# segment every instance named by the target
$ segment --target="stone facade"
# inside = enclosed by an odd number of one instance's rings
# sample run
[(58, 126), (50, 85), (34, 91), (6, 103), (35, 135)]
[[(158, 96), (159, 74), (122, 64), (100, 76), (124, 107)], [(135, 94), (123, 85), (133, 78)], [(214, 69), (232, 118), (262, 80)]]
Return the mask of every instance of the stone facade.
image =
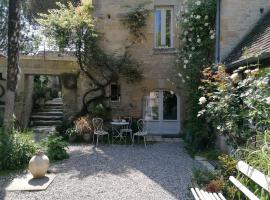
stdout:
[(244, 36), (248, 34), (262, 16), (269, 11), (270, 7), (270, 0), (236, 0), (238, 1), (232, 0), (221, 0), (221, 48), (220, 46), (221, 52), (221, 60), (223, 60), (244, 37)]
[[(118, 102), (112, 102), (110, 103), (113, 110), (113, 116), (132, 116), (138, 118), (142, 117), (143, 107), (143, 97), (151, 91), (162, 89), (163, 90), (175, 91), (178, 95), (183, 103), (183, 97), (181, 88), (181, 84), (176, 86), (171, 80), (176, 76), (175, 63), (176, 57), (175, 50), (178, 46), (177, 34), (179, 29), (176, 25), (176, 15), (182, 0), (156, 0), (146, 5), (146, 7), (154, 11), (155, 7), (162, 6), (172, 7), (174, 12), (173, 21), (174, 27), (173, 40), (174, 45), (172, 49), (161, 51), (155, 48), (154, 39), (155, 35), (154, 28), (155, 24), (154, 13), (153, 11), (147, 21), (147, 25), (143, 31), (146, 39), (139, 43), (137, 43), (130, 51), (133, 58), (140, 63), (143, 70), (143, 81), (136, 83), (129, 83), (123, 78), (120, 79), (119, 83), (121, 90), (121, 100)], [(139, 0), (131, 0), (127, 1), (117, 0), (113, 1), (109, 0), (94, 0), (93, 3), (96, 17), (98, 18), (97, 26), (98, 30), (103, 36), (101, 44), (103, 48), (107, 53), (115, 55), (123, 55), (127, 41), (130, 36), (129, 30), (124, 25), (122, 21), (124, 16), (127, 14), (130, 9), (149, 1)], [(89, 86), (83, 75), (80, 79), (78, 89), (81, 91), (77, 93), (83, 95)], [(182, 103), (181, 105), (181, 121), (183, 121), (184, 111)], [(81, 102), (81, 96), (80, 100), (77, 102)]]
[[(176, 37), (179, 29), (176, 25), (176, 15), (182, 0), (155, 0), (145, 5), (153, 11), (147, 20), (147, 25), (144, 30), (145, 39), (140, 42), (135, 44), (130, 50), (132, 56), (140, 65), (143, 72), (143, 81), (135, 83), (128, 83), (122, 76), (119, 81), (121, 92), (121, 100), (118, 102), (110, 102), (113, 116), (131, 116), (137, 118), (142, 117), (143, 109), (143, 102), (144, 96), (155, 90), (161, 90), (174, 91), (180, 99), (180, 109), (178, 109), (181, 123), (184, 121), (184, 98), (182, 92), (181, 85), (173, 83), (174, 78), (176, 78), (176, 70), (175, 65), (176, 55), (176, 51), (179, 42)], [(69, 90), (63, 86), (62, 91), (65, 115), (69, 117), (77, 113), (82, 108), (82, 97), (89, 88), (89, 82), (83, 73), (78, 74), (79, 68), (74, 58), (53, 56), (52, 55), (44, 57), (42, 56), (29, 58), (21, 57), (22, 78), (21, 76), (17, 97), (18, 99), (16, 111), (19, 119), (23, 119), (23, 115), (28, 116), (30, 108), (29, 105), (29, 96), (32, 90), (31, 86), (23, 84), (30, 80), (29, 75), (39, 74), (46, 75), (60, 75), (64, 73), (73, 73), (78, 75), (77, 89)], [(103, 37), (101, 44), (102, 48), (108, 53), (116, 56), (123, 55), (127, 41), (130, 37), (130, 33), (126, 26), (123, 24), (122, 20), (131, 8), (134, 8), (143, 3), (150, 2), (143, 0), (130, 0), (126, 1), (118, 0), (93, 0), (94, 10), (94, 14), (97, 19), (97, 29)], [(173, 8), (173, 47), (168, 49), (155, 49), (155, 24), (154, 9), (161, 6)], [(3, 58), (0, 62), (0, 73), (5, 73), (5, 62)], [(110, 89), (108, 88), (108, 94)]]

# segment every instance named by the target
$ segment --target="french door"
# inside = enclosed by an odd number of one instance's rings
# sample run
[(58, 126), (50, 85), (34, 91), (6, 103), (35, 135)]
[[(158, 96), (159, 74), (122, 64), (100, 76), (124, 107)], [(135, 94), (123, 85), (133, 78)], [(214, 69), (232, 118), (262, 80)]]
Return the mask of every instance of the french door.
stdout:
[(144, 102), (144, 119), (147, 120), (147, 127), (146, 127), (149, 134), (163, 135), (170, 134), (178, 134), (180, 131), (180, 99), (178, 95), (177, 95), (172, 91), (156, 90), (158, 91), (153, 91), (151, 92), (145, 97)]

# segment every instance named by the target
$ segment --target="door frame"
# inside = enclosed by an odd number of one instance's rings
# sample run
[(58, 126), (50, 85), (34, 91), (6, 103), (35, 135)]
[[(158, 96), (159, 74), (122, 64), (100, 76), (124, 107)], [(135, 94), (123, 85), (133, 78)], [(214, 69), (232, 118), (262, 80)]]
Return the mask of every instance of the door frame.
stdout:
[[(146, 120), (147, 122), (147, 129), (149, 129), (149, 127), (151, 124), (155, 124), (156, 127), (158, 124), (158, 133), (151, 133), (151, 132), (148, 134), (159, 134), (163, 135), (170, 134), (179, 134), (181, 130), (181, 99), (180, 95), (175, 92), (175, 91), (167, 89), (154, 89), (156, 90), (152, 90), (146, 94), (144, 98), (150, 94), (148, 93), (154, 92), (158, 92), (159, 94), (159, 109), (158, 107), (159, 113), (159, 119), (157, 120)], [(164, 92), (168, 91), (167, 92), (173, 91), (177, 98), (177, 119), (175, 120), (164, 120), (164, 112), (163, 114), (164, 108), (163, 102), (164, 96)], [(174, 133), (166, 133), (166, 132), (163, 128), (165, 124), (165, 123), (169, 124), (176, 123), (173, 125), (179, 125), (175, 128), (178, 130)], [(147, 105), (144, 105), (143, 108), (143, 118), (145, 118), (145, 106)]]

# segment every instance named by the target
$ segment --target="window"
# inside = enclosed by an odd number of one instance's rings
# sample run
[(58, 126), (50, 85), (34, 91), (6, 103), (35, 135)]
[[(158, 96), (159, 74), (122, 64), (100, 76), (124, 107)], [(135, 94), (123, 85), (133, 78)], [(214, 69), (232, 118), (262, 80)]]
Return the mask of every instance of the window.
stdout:
[(111, 101), (118, 102), (120, 101), (120, 86), (117, 84), (111, 84), (110, 93), (110, 95)]
[(164, 48), (169, 48), (173, 47), (173, 8), (169, 7), (157, 7), (155, 10), (155, 47), (159, 48), (166, 47)]

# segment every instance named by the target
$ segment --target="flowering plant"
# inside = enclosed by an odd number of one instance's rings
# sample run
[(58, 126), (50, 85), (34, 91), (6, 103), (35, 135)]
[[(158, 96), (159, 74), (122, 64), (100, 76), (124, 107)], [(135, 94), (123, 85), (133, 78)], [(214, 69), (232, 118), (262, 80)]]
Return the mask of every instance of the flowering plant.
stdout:
[(201, 86), (200, 89), (207, 100), (206, 104), (202, 105), (202, 110), (198, 113), (198, 117), (203, 117), (207, 119), (207, 122), (213, 124), (222, 134), (227, 136), (230, 143), (234, 145), (243, 145), (250, 137), (259, 133), (263, 133), (269, 129), (270, 125), (270, 104), (269, 100), (270, 92), (270, 78), (269, 69), (264, 69), (260, 70), (258, 69), (251, 70), (246, 67), (241, 67), (231, 75), (227, 74), (224, 67), (220, 67), (217, 73), (209, 75), (209, 69), (204, 70), (204, 86)]
[[(214, 141), (209, 138), (213, 136), (208, 129), (205, 122), (202, 118), (197, 118), (197, 114), (200, 109), (200, 105), (198, 104), (198, 100), (202, 93), (198, 89), (199, 85), (201, 84), (202, 70), (213, 64), (215, 29), (216, 0), (190, 0), (184, 2), (179, 12), (179, 23), (181, 31), (179, 36), (180, 42), (180, 47), (177, 61), (178, 71), (179, 71), (178, 75), (185, 89), (186, 96), (188, 100), (186, 104), (187, 110), (186, 137), (186, 141), (196, 150), (207, 147), (210, 141)], [(200, 103), (204, 104), (206, 99), (201, 98)]]

